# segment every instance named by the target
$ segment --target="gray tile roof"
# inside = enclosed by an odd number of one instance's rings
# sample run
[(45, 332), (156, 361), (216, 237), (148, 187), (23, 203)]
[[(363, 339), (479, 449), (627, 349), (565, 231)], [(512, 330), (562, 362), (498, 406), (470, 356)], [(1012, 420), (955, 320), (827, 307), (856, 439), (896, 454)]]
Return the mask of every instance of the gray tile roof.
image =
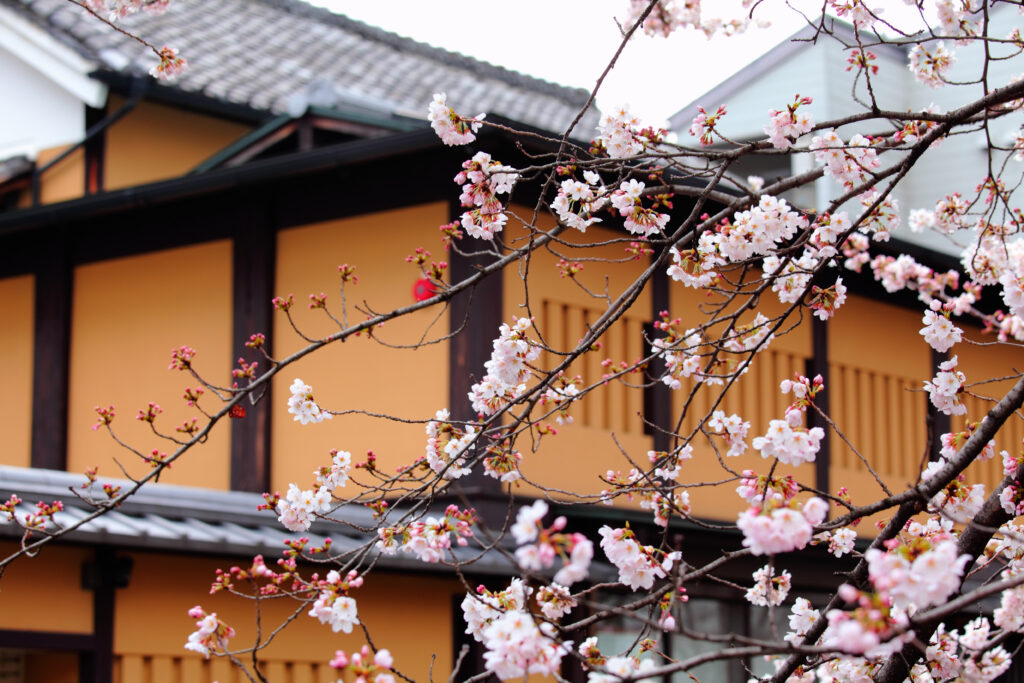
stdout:
[[(314, 545), (321, 545), (329, 535), (334, 554), (358, 550), (369, 538), (352, 530), (373, 525), (372, 513), (363, 506), (343, 505), (330, 515), (346, 524), (332, 524), (318, 520), (307, 533), (292, 533), (279, 524), (273, 512), (256, 510), (264, 501), (261, 495), (253, 493), (221, 491), (162, 484), (148, 484), (118, 508), (90, 521), (68, 534), (66, 541), (138, 549), (175, 550), (198, 554), (248, 556), (258, 553), (278, 557), (285, 548), (284, 540), (305, 537)], [(79, 521), (93, 512), (71, 489), (88, 494), (96, 500), (106, 499), (100, 485), (104, 482), (127, 487), (131, 482), (101, 477), (96, 485), (83, 490), (84, 475), (58, 471), (0, 466), (0, 500), (7, 501), (13, 493), (24, 501), (14, 509), (19, 518), (35, 511), (35, 501), (62, 501), (65, 509), (55, 515), (55, 522), (63, 527)], [(494, 550), (481, 554), (481, 548), (471, 546), (452, 549), (460, 562), (473, 560), (473, 572), (506, 575), (513, 571), (512, 565), (502, 553)], [(382, 556), (377, 560), (382, 566), (432, 572), (451, 571), (445, 564), (425, 564), (404, 553), (393, 556)], [(0, 538), (20, 538), (22, 530), (0, 513)]]
[[(450, 105), (463, 114), (493, 113), (547, 130), (562, 132), (586, 101), (587, 92), (553, 84), (405, 38), (295, 0), (174, 0), (165, 14), (157, 16), (139, 13), (121, 20), (120, 25), (159, 46), (172, 45), (189, 60), (189, 70), (168, 87), (274, 113), (282, 113), (316, 81), (332, 83), (341, 97), (378, 102), (382, 108), (424, 118), (433, 92), (445, 91)], [(97, 64), (98, 69), (119, 73), (147, 73), (157, 60), (144, 46), (118, 33), (66, 0), (0, 0), (6, 5), (18, 9), (57, 38)], [(599, 114), (592, 110), (574, 133), (578, 138), (591, 138)]]

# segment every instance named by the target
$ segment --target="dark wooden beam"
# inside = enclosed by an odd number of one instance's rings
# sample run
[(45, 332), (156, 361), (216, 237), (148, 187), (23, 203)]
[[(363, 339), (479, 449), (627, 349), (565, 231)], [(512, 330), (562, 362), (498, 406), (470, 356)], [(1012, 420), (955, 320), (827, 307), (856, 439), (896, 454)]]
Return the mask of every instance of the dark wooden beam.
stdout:
[[(661, 358), (655, 358), (650, 365), (646, 380), (654, 382), (643, 389), (643, 403), (644, 431), (652, 436), (654, 450), (667, 451), (672, 448), (672, 433), (674, 429), (672, 422), (672, 390), (659, 379), (668, 370), (665, 361)], [(669, 279), (665, 268), (660, 268), (654, 272), (650, 282), (651, 294), (651, 321), (644, 326), (645, 335), (643, 353), (646, 354), (650, 348), (650, 341), (660, 336), (655, 329), (653, 323), (660, 319), (660, 313), (670, 309), (669, 290)]]
[[(922, 394), (926, 405), (926, 416), (927, 434), (930, 460), (935, 461), (940, 459), (942, 450), (941, 435), (952, 432), (952, 423), (951, 416), (939, 411), (928, 398), (927, 394)], [(949, 352), (940, 352), (930, 347), (930, 356), (931, 368), (933, 375), (938, 372), (940, 364), (949, 360)]]
[[(83, 143), (85, 175), (84, 182), (84, 194), (95, 194), (104, 190), (106, 134), (105, 127)], [(97, 128), (107, 116), (106, 105), (100, 108), (85, 107), (85, 118), (87, 130)]]
[[(829, 384), (830, 386), (829, 366), (828, 337), (827, 323), (812, 316), (812, 356), (807, 362), (807, 375), (810, 380), (820, 374), (826, 384), (814, 399), (815, 406), (825, 414), (830, 414)], [(831, 464), (830, 449), (831, 436), (829, 424), (815, 411), (809, 408), (807, 415), (807, 428), (820, 427), (825, 431), (825, 436), (820, 445), (815, 462), (815, 488), (826, 493), (830, 491), (830, 468)]]
[[(243, 346), (253, 334), (264, 333), (267, 353), (271, 353), (272, 305), (276, 263), (276, 233), (273, 206), (253, 198), (243, 216), (235, 223), (239, 227), (233, 239), (233, 320), (232, 343), (237, 357), (259, 362), (261, 371), (267, 368), (261, 352)], [(271, 389), (268, 384), (266, 391), (255, 404), (243, 399), (244, 417), (232, 420), (230, 477), (232, 490), (260, 492), (270, 490)]]
[(13, 630), (0, 629), (0, 648), (13, 649), (87, 651), (94, 649), (95, 645), (95, 639), (92, 633), (83, 634), (51, 632)]
[[(472, 421), (477, 419), (468, 396), (472, 385), (484, 376), (484, 363), (490, 359), (494, 339), (503, 320), (503, 294), (502, 273), (497, 273), (481, 281), (477, 286), (454, 297), (450, 306), (450, 329), (454, 335), (449, 344), (449, 409), (452, 419)], [(465, 497), (473, 502), (483, 521), (494, 528), (501, 528), (506, 510), (505, 502), (500, 481), (484, 475), (480, 466), (470, 475), (458, 480), (458, 488)], [(467, 257), (450, 250), (448, 257), (451, 282), (458, 282), (478, 271), (479, 267), (486, 265), (491, 258), (483, 256)], [(456, 200), (449, 202), (449, 220), (459, 220), (463, 210)], [(465, 236), (463, 248), (476, 249), (471, 237)]]
[(35, 308), (31, 448), (31, 467), (62, 470), (66, 468), (70, 340), (72, 279), (73, 273), (65, 240), (60, 233), (51, 236), (50, 248), (35, 270)]

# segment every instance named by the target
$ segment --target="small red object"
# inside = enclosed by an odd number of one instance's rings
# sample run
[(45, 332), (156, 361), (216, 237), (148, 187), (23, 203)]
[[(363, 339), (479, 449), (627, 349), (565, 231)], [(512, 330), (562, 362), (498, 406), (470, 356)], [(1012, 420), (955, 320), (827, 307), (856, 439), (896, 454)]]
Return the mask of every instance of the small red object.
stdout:
[(429, 278), (420, 278), (414, 283), (412, 292), (415, 301), (420, 302), (430, 298), (436, 294), (437, 292), (435, 285)]
[(246, 414), (246, 410), (243, 406), (236, 404), (230, 408), (229, 417), (234, 418), (244, 418)]

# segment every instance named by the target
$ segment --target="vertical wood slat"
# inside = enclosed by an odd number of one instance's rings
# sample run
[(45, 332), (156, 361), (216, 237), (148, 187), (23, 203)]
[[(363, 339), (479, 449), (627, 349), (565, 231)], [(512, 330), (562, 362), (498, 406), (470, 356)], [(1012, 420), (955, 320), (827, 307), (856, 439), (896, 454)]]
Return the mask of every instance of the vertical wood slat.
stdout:
[(125, 655), (121, 657), (121, 677), (120, 681), (123, 683), (148, 683), (148, 678), (145, 664), (141, 655)]
[(900, 424), (903, 428), (901, 432), (900, 450), (907, 467), (905, 475), (909, 476), (917, 467), (920, 462), (921, 454), (916, 448), (918, 433), (923, 427), (920, 420), (916, 419), (914, 408), (915, 403), (920, 401), (920, 397), (908, 389), (910, 388), (907, 383), (903, 383), (900, 392), (901, 417)]
[(264, 674), (268, 681), (284, 683), (289, 683), (289, 678), (287, 675), (287, 668), (285, 662), (281, 661), (269, 661), (264, 668)]
[(314, 674), (313, 667), (311, 664), (304, 662), (296, 662), (292, 664), (292, 683), (314, 683)]
[[(209, 680), (205, 673), (205, 660), (195, 657), (189, 657), (187, 656), (182, 659), (181, 666), (181, 683), (205, 683)], [(122, 683), (128, 683), (127, 680)]]
[[(623, 380), (614, 380), (596, 388), (575, 410), (579, 425), (622, 433), (642, 433), (643, 425), (640, 415), (644, 407), (640, 393), (628, 385), (641, 381), (640, 376), (626, 375)], [(643, 326), (637, 319), (623, 316), (602, 340), (602, 350), (598, 353), (583, 353), (566, 371), (568, 377), (579, 376), (584, 386), (600, 383), (604, 375), (619, 370), (618, 361), (632, 362), (643, 355)], [(541, 308), (541, 317), (546, 341), (558, 352), (568, 352), (574, 349), (600, 314), (597, 310), (544, 299)], [(541, 365), (549, 370), (564, 358), (557, 353), (550, 353)], [(663, 414), (659, 419), (666, 423), (672, 412), (665, 405), (658, 408)], [(614, 361), (613, 367), (605, 368), (601, 363), (607, 357)], [(671, 397), (666, 394), (666, 403)]]
[(167, 656), (155, 656), (152, 658), (151, 673), (151, 683), (181, 683), (180, 672), (180, 658), (176, 658)]
[(222, 683), (233, 683), (237, 680), (235, 667), (225, 658), (218, 658), (209, 659), (209, 669), (208, 673), (209, 679)]

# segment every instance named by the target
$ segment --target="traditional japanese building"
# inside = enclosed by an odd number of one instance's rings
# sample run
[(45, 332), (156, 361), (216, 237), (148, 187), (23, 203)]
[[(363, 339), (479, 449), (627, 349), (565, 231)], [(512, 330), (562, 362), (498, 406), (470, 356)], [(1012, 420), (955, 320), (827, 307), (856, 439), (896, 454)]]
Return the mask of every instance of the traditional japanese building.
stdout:
[[(81, 519), (91, 511), (80, 495), (102, 496), (101, 483), (145, 475), (150, 466), (97, 430), (95, 406), (116, 405), (116, 433), (144, 453), (170, 450), (134, 413), (155, 401), (164, 411), (157, 423), (166, 432), (197, 415), (180, 396), (196, 380), (167, 366), (172, 348), (196, 348), (195, 369), (211, 381), (226, 385), (238, 358), (261, 360), (244, 342), (262, 331), (278, 359), (305, 346), (270, 300), (295, 294), (295, 323), (314, 340), (338, 329), (320, 310), (306, 310), (306, 296), (324, 291), (335, 305), (339, 264), (356, 265), (359, 282), (346, 290), (351, 317), (413, 303), (420, 274), (405, 258), (418, 246), (443, 254), (439, 227), (462, 214), (452, 177), (475, 150), (517, 167), (553, 150), (547, 135), (521, 139), (489, 127), (469, 149), (444, 147), (424, 119), (433, 92), (445, 91), (452, 106), (519, 128), (561, 134), (587, 101), (587, 95), (395, 36), (293, 0), (175, 0), (165, 16), (133, 15), (122, 24), (158, 44), (173, 43), (191, 60), (191, 68), (171, 85), (145, 76), (155, 61), (144, 49), (63, 0), (0, 1), (0, 84), (12, 105), (0, 112), (0, 378), (0, 429), (0, 501), (19, 494), (28, 512), (36, 500), (63, 500), (62, 524)], [(207, 591), (216, 569), (279, 555), (290, 534), (262, 504), (261, 493), (306, 483), (335, 447), (360, 460), (372, 449), (383, 472), (423, 455), (423, 425), (377, 419), (375, 412), (426, 420), (445, 407), (458, 419), (474, 418), (466, 393), (482, 371), (499, 324), (529, 313), (554, 345), (569, 349), (601, 311), (602, 303), (559, 277), (556, 252), (536, 254), (528, 293), (515, 268), (484, 280), (441, 312), (424, 311), (299, 361), (241, 418), (217, 425), (206, 441), (121, 506), (6, 570), (0, 582), (0, 681), (242, 681), (227, 659), (205, 659), (182, 648), (194, 624), (186, 610), (198, 602), (237, 628), (236, 646), (255, 639), (254, 603)], [(777, 386), (795, 373), (826, 375), (828, 408), (891, 488), (906, 486), (929, 457), (929, 429), (944, 429), (919, 389), (936, 361), (919, 338), (921, 309), (912, 296), (890, 296), (868, 278), (851, 275), (851, 300), (828, 326), (807, 319), (777, 339), (721, 407), (763, 427), (789, 404)], [(410, 678), (446, 678), (467, 637), (458, 605), (467, 588), (449, 566), (385, 556), (358, 596), (360, 620)], [(512, 493), (536, 496), (539, 486), (598, 495), (605, 483), (579, 474), (622, 468), (621, 451), (640, 456), (663, 447), (681, 400), (660, 385), (645, 392), (610, 383), (575, 410), (574, 421), (521, 465), (529, 482)], [(292, 600), (264, 600), (262, 638), (297, 609), (300, 616), (260, 654), (268, 681), (334, 681), (328, 661), (336, 648), (356, 649), (365, 637), (332, 633)], [(659, 275), (607, 337), (604, 355), (582, 358), (572, 369), (588, 383), (602, 378), (601, 358), (634, 359), (646, 354), (651, 324), (662, 310), (697, 310), (699, 297)], [(846, 485), (858, 503), (875, 496), (881, 487), (839, 436), (832, 436), (814, 464), (795, 471), (803, 481), (829, 491)], [(686, 618), (728, 632), (762, 634), (769, 624), (734, 591), (705, 585), (692, 589)], [(658, 536), (649, 513), (628, 507), (558, 506), (557, 492), (552, 505), (593, 538), (604, 521), (628, 519), (640, 535)], [(318, 402), (336, 411), (363, 410), (304, 428), (287, 411), (288, 386), (297, 376), (314, 385)], [(695, 562), (739, 545), (739, 534), (675, 521), (671, 528)], [(578, 275), (594, 291), (622, 286), (648, 266), (645, 260), (624, 261), (620, 244), (599, 248), (614, 264)], [(312, 526), (312, 544), (330, 535), (337, 551), (367, 542), (355, 529), (373, 521), (366, 507), (345, 506), (337, 512), (351, 527)], [(509, 494), (490, 480), (472, 478), (457, 491), (500, 526)], [(1010, 350), (964, 346), (960, 365), (992, 377), (1020, 360)], [(740, 500), (695, 487), (690, 498), (702, 518), (734, 521)], [(824, 551), (785, 559), (801, 586), (828, 588), (833, 577), (820, 575)], [(493, 552), (468, 568), (467, 582), (506, 582), (511, 564)], [(692, 462), (693, 482), (719, 477), (709, 447)], [(449, 253), (452, 280), (470, 275), (485, 261)], [(951, 256), (918, 246), (908, 248), (933, 267), (957, 268)], [(707, 674), (719, 680), (747, 680), (739, 664), (714, 664)], [(515, 193), (516, 211), (529, 216), (539, 189), (525, 185)], [(626, 622), (604, 627), (607, 646), (633, 638)], [(16, 549), (21, 530), (0, 523), (3, 552)], [(613, 227), (591, 227), (586, 243), (623, 236)], [(586, 141), (598, 122), (591, 110), (573, 133)], [(1024, 427), (1017, 421), (1000, 438), (1019, 445)], [(976, 465), (990, 483), (999, 476), (998, 462)], [(701, 394), (690, 415), (704, 415), (712, 396)], [(99, 483), (83, 489), (86, 470), (99, 466)], [(694, 646), (680, 638), (665, 646), (680, 655)], [(584, 252), (566, 244), (561, 257)]]

